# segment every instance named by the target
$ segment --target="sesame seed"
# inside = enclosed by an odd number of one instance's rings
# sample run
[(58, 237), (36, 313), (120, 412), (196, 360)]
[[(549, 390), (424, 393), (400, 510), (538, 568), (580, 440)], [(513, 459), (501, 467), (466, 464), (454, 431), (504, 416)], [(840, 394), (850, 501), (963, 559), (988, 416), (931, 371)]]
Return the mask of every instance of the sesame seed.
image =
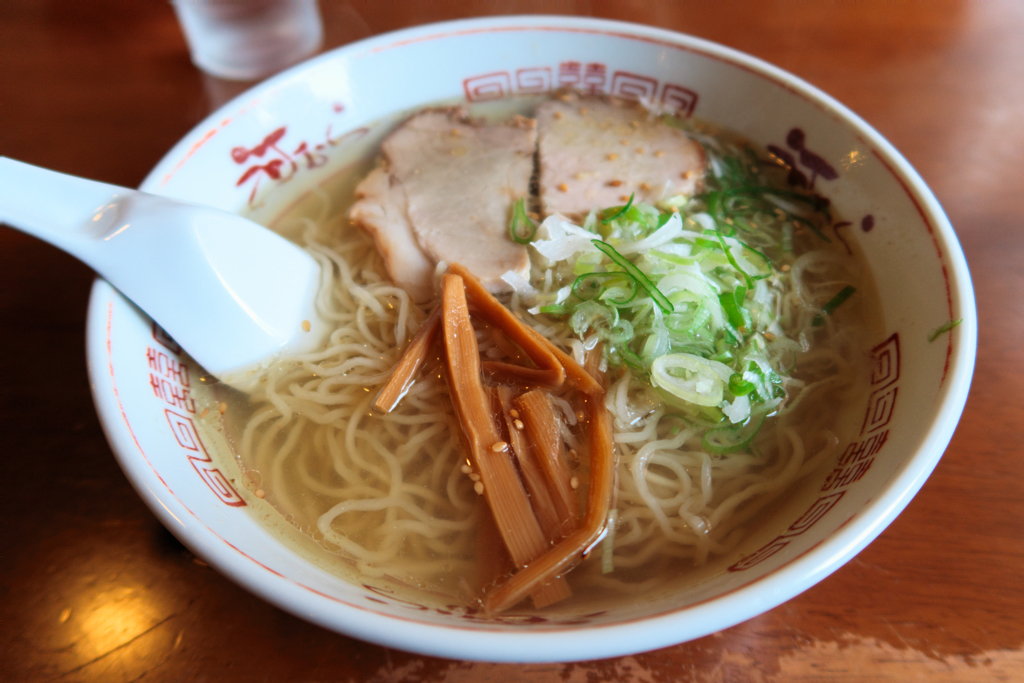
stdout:
[(264, 489), (260, 488), (255, 491), (256, 498), (257, 497), (261, 499), (265, 498), (265, 494)]
[(621, 139), (620, 142), (621, 145), (627, 146), (630, 144), (628, 139)]
[(516, 419), (513, 424), (514, 424), (514, 427), (518, 430), (523, 430), (524, 428), (524, 423), (520, 420)]
[(209, 411), (209, 410), (208, 406), (201, 411), (200, 418), (204, 418), (208, 415)]
[(781, 266), (781, 270), (784, 272), (788, 272), (791, 268), (788, 264), (784, 264)]
[(640, 185), (640, 189), (644, 191), (650, 191), (652, 188), (650, 184), (646, 182), (642, 182)]
[(567, 192), (568, 191), (568, 187), (566, 183), (562, 183), (557, 186), (558, 190), (562, 192)]
[(618, 187), (622, 185), (624, 181), (618, 180), (610, 180), (612, 181), (608, 181), (607, 185), (613, 187)]
[(515, 409), (511, 409), (510, 412), (510, 416), (513, 418), (518, 418), (519, 416), (519, 412)]
[(470, 479), (471, 480), (475, 482), (479, 482), (481, 478), (479, 474), (474, 472), (468, 475)]
[(308, 332), (311, 330), (311, 324), (309, 320), (303, 320), (301, 324), (303, 331)]
[(507, 449), (508, 445), (505, 441), (496, 441), (491, 447), (491, 451), (496, 453), (504, 451)]
[(482, 482), (477, 481), (474, 485), (474, 490), (478, 495), (482, 495), (484, 492), (484, 486)]
[(573, 490), (577, 490), (579, 485), (579, 481), (578, 477), (574, 476), (570, 479), (570, 485)]
[(685, 180), (690, 178), (693, 174), (693, 170), (688, 170), (681, 174), (681, 178)]
[(620, 201), (628, 201), (629, 197), (629, 195), (620, 195), (619, 198)]
[(572, 461), (577, 462), (579, 461), (579, 456), (578, 452), (574, 449), (570, 448), (569, 451), (569, 455)]
[(456, 128), (452, 128), (450, 132), (452, 136), (461, 136), (461, 133), (462, 134), (460, 130)]
[(665, 152), (661, 150), (657, 151), (656, 151), (654, 155), (659, 158), (664, 156)]
[(221, 402), (218, 407), (218, 410), (221, 415), (225, 414), (225, 413), (227, 409), (227, 405), (225, 402)]
[(540, 215), (536, 212), (532, 211), (528, 211), (527, 214), (530, 218), (534, 220), (538, 220), (540, 219)]
[(584, 116), (586, 115), (588, 111), (587, 108), (581, 108), (579, 111), (580, 115)]
[(471, 466), (467, 464), (463, 464), (460, 469), (463, 474), (468, 474), (472, 471)]
[(563, 115), (561, 111), (555, 111), (553, 115), (555, 119), (562, 119)]
[(643, 147), (638, 147), (634, 150), (639, 154), (643, 154), (645, 151)]
[(772, 333), (767, 331), (763, 333), (763, 337), (768, 341), (772, 341), (775, 339), (775, 335)]
[(606, 159), (612, 161), (616, 160), (618, 157), (618, 155), (614, 153), (610, 153), (606, 155)]
[(631, 123), (632, 127), (637, 128), (640, 126), (640, 122), (637, 120), (632, 120)]

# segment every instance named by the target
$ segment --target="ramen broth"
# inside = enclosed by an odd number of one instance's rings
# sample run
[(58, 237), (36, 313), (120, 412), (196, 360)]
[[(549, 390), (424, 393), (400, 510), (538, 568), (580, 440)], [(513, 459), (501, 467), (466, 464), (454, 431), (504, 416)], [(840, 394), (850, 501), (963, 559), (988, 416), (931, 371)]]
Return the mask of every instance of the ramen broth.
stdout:
[[(353, 163), (305, 195), (275, 219), (270, 227), (309, 249), (334, 276), (321, 295), (321, 308), (337, 326), (326, 351), (280, 362), (268, 369), (260, 390), (250, 398), (220, 386), (216, 400), (227, 402), (223, 427), (250, 490), (266, 500), (289, 526), (303, 534), (304, 554), (336, 557), (329, 568), (348, 580), (404, 586), (413, 600), (437, 605), (474, 607), (483, 591), (515, 570), (495, 534), (485, 498), (475, 491), (440, 363), (433, 359), (394, 412), (385, 415), (373, 410), (370, 404), (429, 310), (411, 303), (392, 282), (371, 239), (347, 220), (356, 185), (374, 164), (372, 158)], [(855, 270), (857, 295), (844, 302), (815, 333), (815, 338), (792, 340), (811, 349), (792, 353), (795, 368), (786, 380), (785, 418), (769, 415), (752, 448), (720, 456), (701, 451), (701, 431), (670, 417), (675, 410), (623, 365), (608, 367), (608, 403), (616, 409), (617, 484), (608, 531), (580, 565), (566, 575), (573, 596), (547, 609), (561, 614), (665, 595), (720, 573), (757, 539), (777, 532), (773, 514), (795, 497), (816, 487), (835, 460), (837, 445), (855, 430), (840, 407), (863, 396), (867, 387), (866, 342), (874, 335), (878, 308), (868, 272), (836, 242), (824, 243), (806, 229), (792, 236), (796, 253), (786, 257), (791, 264), (812, 248), (834, 258), (841, 273), (807, 271), (809, 286), (848, 281)], [(567, 447), (584, 455), (570, 463), (584, 501), (588, 467), (572, 395), (555, 393)], [(541, 313), (532, 315), (517, 295), (501, 300), (556, 342), (574, 336), (567, 321)], [(483, 327), (477, 332), (483, 355), (500, 356)], [(701, 124), (700, 135), (736, 139)], [(544, 290), (544, 272), (534, 267), (535, 285)], [(531, 602), (523, 601), (512, 612), (532, 612)], [(725, 500), (729, 510), (714, 518)]]

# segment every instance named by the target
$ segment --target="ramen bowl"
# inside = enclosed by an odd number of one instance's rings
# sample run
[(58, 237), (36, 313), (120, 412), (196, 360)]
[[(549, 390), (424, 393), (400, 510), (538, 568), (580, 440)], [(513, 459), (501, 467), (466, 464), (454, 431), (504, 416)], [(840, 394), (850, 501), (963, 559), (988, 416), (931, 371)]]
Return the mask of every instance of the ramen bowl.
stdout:
[[(141, 185), (148, 192), (214, 206), (267, 222), (302, 195), (371, 152), (397, 113), (445, 100), (488, 107), (565, 88), (643, 101), (735, 130), (757, 144), (790, 152), (816, 190), (829, 198), (844, 222), (833, 225), (833, 238), (861, 251), (880, 298), (880, 332), (869, 341), (870, 386), (863, 398), (837, 409), (843, 438), (828, 465), (800, 482), (765, 522), (732, 552), (709, 563), (671, 593), (622, 601), (613, 608), (579, 612), (488, 617), (473, 609), (433, 603), (381, 580), (349, 575), (337, 558), (303, 536), (276, 512), (244, 477), (215, 418), (200, 409), (212, 391), (176, 343), (104, 280), (94, 283), (87, 330), (88, 359), (97, 409), (117, 459), (138, 492), (161, 521), (189, 548), (229, 578), (282, 609), (326, 628), (374, 643), (436, 656), (493, 661), (564, 661), (606, 657), (648, 650), (700, 637), (749, 619), (797, 595), (835, 571), (881, 533), (923, 485), (949, 442), (967, 397), (976, 350), (976, 313), (969, 273), (955, 233), (934, 196), (906, 160), (878, 133), (845, 107), (800, 79), (754, 58), (694, 37), (632, 24), (577, 18), (509, 17), (429, 25), (371, 38), (324, 54), (257, 86), (212, 114), (171, 150)], [(931, 339), (932, 331), (955, 319), (960, 325)], [(182, 307), (202, 307), (202, 301), (181, 300)]]

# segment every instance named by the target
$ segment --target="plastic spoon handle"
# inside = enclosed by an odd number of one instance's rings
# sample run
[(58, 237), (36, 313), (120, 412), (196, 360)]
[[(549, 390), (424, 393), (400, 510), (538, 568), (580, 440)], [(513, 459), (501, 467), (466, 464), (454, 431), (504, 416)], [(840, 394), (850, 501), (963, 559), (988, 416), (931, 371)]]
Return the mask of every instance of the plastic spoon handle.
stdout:
[[(324, 326), (316, 314), (314, 301), (321, 277), (319, 264), (306, 252), (276, 234), (235, 214), (70, 176), (0, 157), (0, 222), (51, 243), (85, 262), (158, 322), (194, 359), (215, 375), (244, 389), (240, 376), (250, 368), (286, 350), (293, 353), (311, 350), (321, 342)], [(302, 329), (308, 319), (312, 331)]]

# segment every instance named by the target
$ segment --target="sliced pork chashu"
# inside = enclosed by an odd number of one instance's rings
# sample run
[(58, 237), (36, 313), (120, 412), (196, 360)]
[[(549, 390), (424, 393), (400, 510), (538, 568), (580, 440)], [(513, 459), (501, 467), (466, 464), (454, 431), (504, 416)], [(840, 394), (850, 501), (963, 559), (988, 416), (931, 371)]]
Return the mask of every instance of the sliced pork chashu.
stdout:
[(463, 110), (427, 110), (411, 117), (381, 144), (385, 165), (371, 173), (356, 189), (357, 201), (350, 211), (350, 218), (370, 233), (383, 256), (391, 277), (419, 303), (431, 299), (433, 267), (440, 261), (460, 263), (476, 275), (493, 293), (512, 289), (500, 277), (510, 270), (529, 277), (529, 258), (525, 247), (508, 238), (507, 228), (513, 201), (528, 195), (536, 140), (535, 121), (518, 117), (506, 125), (481, 125), (466, 119)]
[(350, 210), (348, 217), (371, 235), (393, 281), (408, 293), (413, 300), (420, 303), (429, 301), (433, 296), (433, 275), (436, 264), (431, 261), (420, 247), (408, 218), (405, 193), (391, 174), (385, 168), (376, 168), (356, 187), (357, 201)]
[(652, 203), (680, 194), (693, 195), (701, 185), (706, 167), (706, 158), (701, 145), (636, 104), (596, 97), (582, 98), (569, 96), (541, 103), (536, 110), (539, 135), (539, 191), (544, 215), (555, 213), (578, 217), (593, 209), (621, 205), (634, 192), (636, 201)]

